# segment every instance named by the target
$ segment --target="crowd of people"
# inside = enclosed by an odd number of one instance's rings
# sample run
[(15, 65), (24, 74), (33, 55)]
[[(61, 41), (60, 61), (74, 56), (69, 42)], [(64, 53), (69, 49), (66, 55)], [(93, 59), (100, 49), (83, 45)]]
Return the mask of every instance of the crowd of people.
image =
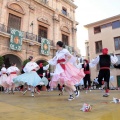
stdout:
[[(85, 59), (83, 64), (80, 63), (75, 56), (71, 55), (69, 51), (68, 50), (63, 48), (64, 44), (60, 41), (59, 40), (56, 44), (56, 48), (57, 50), (56, 54), (54, 58), (48, 61), (48, 65), (45, 66), (41, 63), (38, 65), (34, 60), (32, 56), (29, 57), (29, 61), (24, 67), (21, 74), (19, 74), (20, 72), (19, 68), (17, 67), (15, 63), (13, 63), (10, 67), (6, 69), (4, 63), (1, 70), (0, 85), (4, 87), (5, 92), (10, 94), (10, 93), (14, 94), (15, 87), (19, 87), (21, 91), (22, 89), (23, 91), (23, 95), (25, 95), (28, 90), (29, 86), (31, 91), (31, 96), (34, 96), (34, 92), (35, 92), (39, 93), (41, 89), (41, 86), (46, 86), (48, 91), (50, 91), (50, 90), (58, 87), (60, 91), (61, 91), (59, 95), (63, 95), (63, 88), (68, 92), (69, 96), (68, 100), (72, 100), (76, 97), (79, 97), (79, 91), (76, 86), (80, 86), (81, 82), (84, 84), (84, 89), (86, 90), (86, 94), (88, 89), (91, 90), (91, 77), (90, 69), (98, 64), (100, 65), (100, 70), (98, 76), (98, 83), (100, 87), (104, 85), (105, 91), (105, 95), (104, 93), (103, 97), (108, 97), (109, 95), (109, 87), (110, 71), (110, 67), (111, 63), (114, 64), (115, 68), (120, 68), (119, 65), (116, 65), (118, 58), (114, 55), (109, 55), (108, 53), (108, 49), (106, 48), (105, 47), (102, 51), (102, 55), (97, 56), (97, 57), (89, 62), (89, 61)], [(54, 66), (55, 66), (55, 69), (53, 73), (50, 73), (49, 69), (49, 65)], [(45, 73), (43, 72), (46, 71)], [(104, 78), (104, 83), (103, 81)]]

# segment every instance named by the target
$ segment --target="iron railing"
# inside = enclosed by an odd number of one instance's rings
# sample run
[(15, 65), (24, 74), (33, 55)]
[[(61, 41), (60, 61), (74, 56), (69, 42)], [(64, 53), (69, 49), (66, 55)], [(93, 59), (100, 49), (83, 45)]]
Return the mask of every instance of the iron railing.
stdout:
[[(31, 40), (36, 41), (40, 43), (41, 43), (41, 39), (42, 37), (34, 34), (32, 33), (22, 31), (23, 33), (23, 38), (25, 38), (27, 40)], [(0, 24), (0, 32), (6, 33), (10, 34), (10, 27), (3, 25), (5, 24)], [(50, 41), (51, 46), (54, 46), (53, 40), (46, 39)]]
[(23, 38), (30, 40), (37, 41), (37, 35), (36, 35), (32, 33), (27, 32), (23, 32)]
[(45, 5), (48, 5), (49, 1), (47, 0), (36, 0), (36, 1)]

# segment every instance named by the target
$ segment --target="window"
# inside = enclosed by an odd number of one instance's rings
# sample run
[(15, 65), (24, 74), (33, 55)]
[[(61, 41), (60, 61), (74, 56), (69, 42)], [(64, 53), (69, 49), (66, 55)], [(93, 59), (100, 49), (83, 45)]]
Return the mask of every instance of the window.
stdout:
[(95, 42), (96, 53), (101, 53), (102, 51), (102, 41), (97, 41), (99, 42)]
[(102, 24), (101, 29), (103, 29), (109, 27), (111, 27), (112, 23), (108, 23), (103, 25)]
[(67, 16), (67, 9), (63, 7), (62, 9), (62, 13)]
[(118, 60), (117, 64), (120, 64), (120, 54), (115, 55), (117, 56)]
[(39, 26), (38, 35), (39, 36), (45, 38), (47, 38), (47, 28), (42, 26)]
[(99, 26), (97, 27), (95, 27), (94, 30), (94, 34), (102, 32), (101, 31), (101, 27)]
[(120, 50), (120, 37), (115, 37), (114, 40), (115, 50)]
[(112, 22), (112, 29), (120, 28), (120, 21), (114, 21), (116, 22)]
[(14, 28), (15, 29), (20, 30), (21, 24), (21, 18), (12, 14), (9, 14), (8, 25), (8, 31), (10, 34), (10, 28)]
[(62, 35), (62, 40), (65, 46), (66, 44), (68, 46), (69, 45), (68, 42), (68, 36), (63, 34)]
[(42, 2), (46, 4), (47, 2), (48, 4), (48, 0), (42, 0)]

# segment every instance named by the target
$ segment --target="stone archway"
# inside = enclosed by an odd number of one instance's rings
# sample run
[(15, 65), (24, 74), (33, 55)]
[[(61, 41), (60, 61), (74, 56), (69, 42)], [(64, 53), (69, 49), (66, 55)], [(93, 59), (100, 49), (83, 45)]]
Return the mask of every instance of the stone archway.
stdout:
[(39, 65), (41, 63), (45, 64), (46, 63), (48, 62), (44, 60), (38, 60), (35, 62)]
[(7, 55), (3, 55), (4, 61), (5, 64), (7, 68), (10, 67), (11, 63), (14, 63), (12, 62), (16, 63), (16, 65), (20, 70), (22, 67), (22, 61), (18, 56), (11, 54), (5, 54)]
[(24, 15), (25, 14), (25, 10), (24, 9), (19, 3), (13, 2), (9, 2), (7, 6), (8, 8), (12, 10), (20, 13)]

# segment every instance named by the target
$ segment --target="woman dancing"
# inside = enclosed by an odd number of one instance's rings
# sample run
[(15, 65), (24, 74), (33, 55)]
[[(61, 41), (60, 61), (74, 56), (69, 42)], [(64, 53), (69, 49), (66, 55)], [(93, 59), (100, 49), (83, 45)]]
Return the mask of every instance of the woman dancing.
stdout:
[[(30, 62), (27, 63), (23, 69), (25, 73), (21, 75), (20, 75), (14, 79), (14, 83), (19, 86), (20, 85), (25, 85), (29, 86), (27, 85), (31, 86), (31, 94), (32, 92), (31, 96), (34, 97), (34, 90), (36, 86), (40, 84), (40, 82), (43, 82), (41, 78), (40, 78), (36, 72), (39, 68), (38, 64), (33, 61), (33, 57), (31, 56), (30, 55), (29, 60)], [(24, 96), (27, 91), (26, 89), (24, 93), (23, 94)], [(45, 80), (44, 82), (46, 83)]]
[[(4, 83), (7, 78), (7, 73), (6, 75), (7, 69), (5, 68), (5, 64), (2, 65), (1, 74), (0, 81), (2, 86), (4, 86)], [(4, 87), (4, 91), (8, 92), (8, 88), (6, 87)]]
[[(3, 87), (7, 87), (8, 87), (9, 91), (9, 94), (12, 92), (14, 95), (15, 85), (13, 81), (14, 78), (17, 77), (17, 73), (19, 72), (19, 69), (17, 68), (15, 63), (12, 63), (11, 67), (8, 68), (7, 71), (8, 76), (3, 85)], [(6, 86), (4, 86), (4, 85), (5, 85)], [(11, 91), (11, 92), (10, 93), (10, 91)]]
[(70, 96), (68, 100), (72, 100), (74, 99), (73, 92), (77, 98), (78, 96), (79, 98), (79, 91), (77, 91), (74, 85), (78, 83), (82, 78), (83, 80), (84, 74), (83, 69), (80, 70), (78, 69), (69, 62), (69, 61), (76, 62), (76, 60), (72, 60), (73, 56), (70, 54), (68, 50), (63, 48), (63, 42), (59, 41), (58, 41), (56, 45), (57, 50), (58, 50), (55, 57), (51, 60), (47, 62), (51, 65), (56, 65), (56, 68), (53, 75), (52, 79), (50, 83), (50, 85), (52, 88), (56, 88), (59, 83), (61, 86), (65, 85), (65, 88), (67, 92), (68, 92)]

